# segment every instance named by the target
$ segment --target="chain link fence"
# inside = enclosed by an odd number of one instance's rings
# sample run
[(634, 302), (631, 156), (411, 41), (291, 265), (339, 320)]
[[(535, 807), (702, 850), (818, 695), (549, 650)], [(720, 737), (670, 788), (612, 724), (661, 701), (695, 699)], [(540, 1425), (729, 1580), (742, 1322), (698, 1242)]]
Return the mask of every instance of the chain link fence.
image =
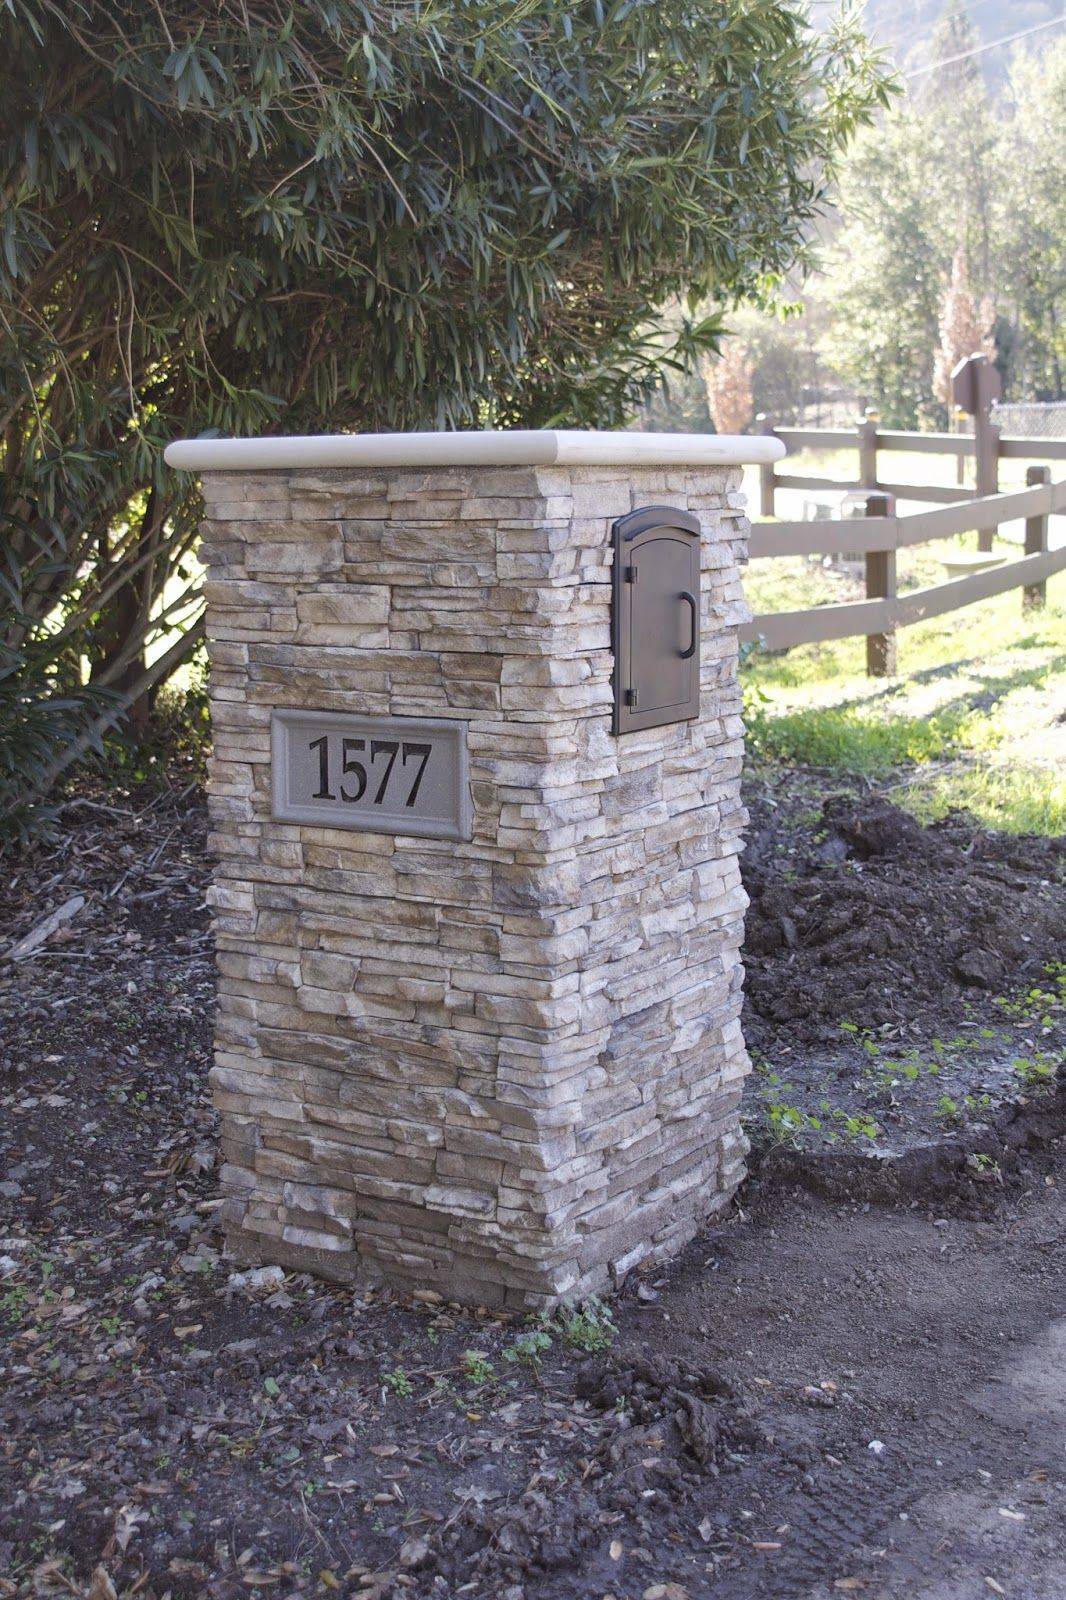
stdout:
[(1066, 438), (1066, 400), (1049, 402), (1011, 402), (994, 405), (991, 414), (991, 421), (1000, 427), (1004, 436), (1017, 438), (1052, 439)]

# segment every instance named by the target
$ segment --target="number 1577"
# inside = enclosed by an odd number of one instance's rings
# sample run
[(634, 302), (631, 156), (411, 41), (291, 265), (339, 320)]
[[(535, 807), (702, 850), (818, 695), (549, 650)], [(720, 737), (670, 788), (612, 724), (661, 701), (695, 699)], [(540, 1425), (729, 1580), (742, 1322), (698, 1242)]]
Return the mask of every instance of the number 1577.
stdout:
[[(402, 772), (412, 763), (417, 763), (404, 805), (414, 808), (432, 749), (431, 743), (373, 739), (369, 741), (370, 772), (361, 757), (366, 755), (368, 742), (365, 738), (343, 737), (340, 741), (339, 799), (353, 804), (363, 799), (371, 781), (380, 778), (370, 803), (380, 806), (384, 801), (398, 753)], [(339, 794), (330, 788), (331, 741), (326, 734), (309, 742), (309, 750), (318, 754), (318, 786), (313, 795), (315, 799), (336, 800)], [(382, 766), (375, 765), (380, 757), (385, 758)], [(355, 787), (349, 787), (345, 780), (350, 780)]]

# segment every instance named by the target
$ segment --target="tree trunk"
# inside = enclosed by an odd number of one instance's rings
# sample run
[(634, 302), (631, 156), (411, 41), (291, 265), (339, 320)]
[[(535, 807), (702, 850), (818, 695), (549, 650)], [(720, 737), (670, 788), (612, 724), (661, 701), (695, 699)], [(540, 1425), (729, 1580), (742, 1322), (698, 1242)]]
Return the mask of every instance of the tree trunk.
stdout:
[[(145, 675), (144, 641), (154, 600), (153, 583), (155, 563), (149, 560), (114, 595), (103, 612), (98, 629), (99, 651), (91, 669), (90, 683), (105, 678), (109, 687), (125, 698)], [(135, 741), (143, 740), (147, 733), (151, 714), (151, 698), (145, 690), (131, 700), (120, 725)], [(157, 496), (154, 486), (148, 492), (138, 537), (127, 559), (132, 563), (145, 551), (148, 542), (156, 536)], [(116, 663), (129, 655), (118, 673), (111, 676)]]

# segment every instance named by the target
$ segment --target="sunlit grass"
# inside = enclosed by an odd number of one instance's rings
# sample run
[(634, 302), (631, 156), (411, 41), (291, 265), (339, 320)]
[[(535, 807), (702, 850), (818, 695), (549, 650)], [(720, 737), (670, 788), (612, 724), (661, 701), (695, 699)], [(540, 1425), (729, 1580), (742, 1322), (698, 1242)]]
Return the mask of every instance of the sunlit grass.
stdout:
[(883, 715), (876, 710), (845, 706), (816, 707), (776, 715), (749, 699), (748, 718), (749, 739), (763, 758), (855, 773), (863, 776), (883, 777), (903, 766), (932, 762), (964, 748), (974, 719), (973, 713), (947, 713), (929, 718)]
[[(1048, 607), (1023, 615), (1019, 590), (899, 632), (899, 677), (886, 680), (865, 677), (865, 645), (861, 638), (805, 647), (774, 656), (752, 651), (744, 668), (752, 760), (809, 766), (885, 780), (897, 777), (890, 794), (926, 821), (955, 808), (968, 809), (985, 826), (1011, 832), (1063, 833), (1066, 827), (1066, 576), (1050, 582)], [(787, 572), (774, 577), (791, 606), (806, 606), (826, 577), (810, 564), (781, 561), (764, 567), (801, 568), (797, 588), (787, 591)]]
[(931, 821), (959, 808), (970, 812), (987, 828), (1010, 833), (1056, 836), (1066, 834), (1066, 783), (1061, 766), (1000, 764), (964, 762), (929, 775), (919, 774), (894, 797), (923, 821)]

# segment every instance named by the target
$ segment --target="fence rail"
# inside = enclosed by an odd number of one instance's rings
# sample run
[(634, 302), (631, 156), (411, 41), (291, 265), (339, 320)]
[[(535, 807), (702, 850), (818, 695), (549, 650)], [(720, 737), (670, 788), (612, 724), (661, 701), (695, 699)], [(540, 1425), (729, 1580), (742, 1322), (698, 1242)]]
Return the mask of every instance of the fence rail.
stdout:
[[(866, 516), (836, 521), (756, 523), (751, 532), (750, 554), (754, 558), (825, 554), (861, 554), (866, 560), (866, 600), (756, 616), (742, 631), (742, 639), (761, 642), (769, 650), (860, 635), (867, 637), (867, 671), (878, 677), (894, 671), (896, 629), (972, 604), (1018, 586), (1023, 586), (1023, 609), (1044, 605), (1047, 579), (1066, 567), (1066, 547), (1051, 552), (1048, 547), (1048, 517), (1066, 508), (1066, 479), (1052, 484), (1047, 466), (1029, 467), (1026, 490), (976, 497), (940, 509), (896, 516), (893, 497), (881, 490), (868, 494)], [(1003, 522), (1025, 518), (1025, 554), (1018, 559), (901, 596), (896, 590), (896, 552), (900, 549), (969, 532), (989, 533)]]
[[(961, 500), (985, 498), (999, 491), (999, 462), (1004, 459), (1066, 460), (1066, 439), (1003, 437), (986, 403), (974, 417), (974, 434), (932, 433), (880, 429), (876, 413), (868, 412), (852, 430), (778, 427), (772, 417), (763, 415), (758, 419), (762, 431), (780, 439), (790, 451), (852, 449), (858, 451), (858, 479), (842, 480), (816, 474), (778, 473), (773, 462), (760, 467), (760, 515), (774, 517), (776, 489), (880, 492), (904, 499), (954, 505)], [(964, 459), (974, 457), (976, 487), (910, 484), (883, 480), (878, 473), (878, 456), (881, 451), (946, 455), (955, 458), (960, 470)], [(984, 552), (991, 550), (991, 530), (979, 528), (979, 549)]]
[[(875, 446), (878, 451), (943, 454), (966, 458), (975, 454), (975, 436), (966, 434), (888, 430), (875, 429)], [(765, 416), (760, 419), (764, 432), (771, 432), (794, 451), (805, 449), (858, 449), (861, 424), (851, 430), (818, 429), (797, 429), (776, 426)], [(1001, 436), (998, 441), (1000, 457), (1052, 460), (1066, 459), (1066, 439), (1049, 439)]]

